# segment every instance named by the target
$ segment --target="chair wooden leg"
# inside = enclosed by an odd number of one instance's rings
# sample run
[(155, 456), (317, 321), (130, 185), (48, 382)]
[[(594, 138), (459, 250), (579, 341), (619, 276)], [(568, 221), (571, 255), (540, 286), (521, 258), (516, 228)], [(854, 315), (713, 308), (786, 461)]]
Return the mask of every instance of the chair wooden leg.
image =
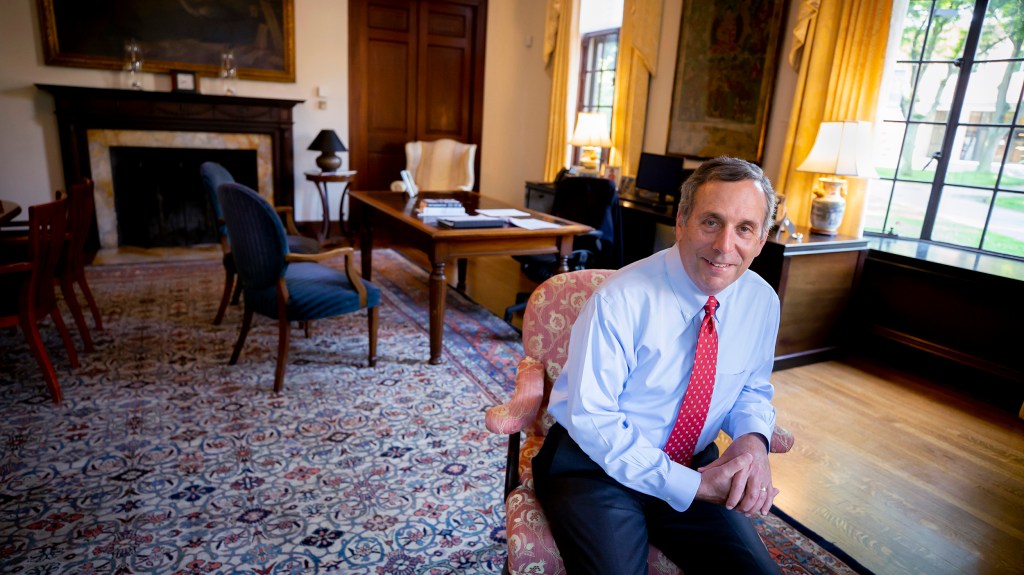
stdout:
[(241, 324), (239, 336), (235, 346), (231, 357), (229, 361), (229, 365), (235, 365), (239, 357), (248, 332), (250, 328), (254, 311), (250, 306), (246, 305), (244, 311), (242, 324)]
[(42, 372), (52, 399), (53, 403), (58, 404), (62, 402), (62, 393), (56, 373), (48, 354), (41, 340), (36, 319), (33, 313), (25, 313), (20, 318), (21, 328), (27, 343)]
[(368, 309), (368, 315), (369, 349), (368, 363), (370, 367), (375, 367), (377, 359), (377, 347), (379, 320), (379, 306)]
[(285, 315), (281, 314), (278, 320), (279, 336), (277, 362), (275, 373), (274, 388), (274, 393), (280, 393), (283, 387), (283, 380), (285, 375), (289, 345), (290, 323)]
[(92, 293), (89, 287), (83, 270), (75, 276), (74, 281), (78, 283), (88, 304), (97, 329), (102, 331), (104, 329), (100, 312)]
[(50, 314), (56, 325), (64, 343), (72, 368), (78, 368), (79, 364), (78, 357), (68, 329), (61, 315), (58, 307), (55, 304)]
[(84, 347), (84, 351), (88, 353), (94, 351), (94, 348), (90, 333), (85, 321), (82, 309), (77, 299), (71, 278), (65, 276), (59, 279), (59, 283), (63, 297), (73, 317), (76, 326), (83, 340)]
[(235, 284), (234, 292), (231, 301), (231, 305), (238, 305), (240, 301), (240, 297), (242, 292), (242, 286), (240, 278)]
[(467, 258), (459, 258), (457, 261), (457, 277), (456, 290), (464, 292), (466, 288), (466, 282), (468, 262)]
[(222, 323), (232, 292), (235, 276), (234, 272), (227, 268), (225, 268), (225, 284), (221, 300), (218, 309), (212, 325), (219, 325)]

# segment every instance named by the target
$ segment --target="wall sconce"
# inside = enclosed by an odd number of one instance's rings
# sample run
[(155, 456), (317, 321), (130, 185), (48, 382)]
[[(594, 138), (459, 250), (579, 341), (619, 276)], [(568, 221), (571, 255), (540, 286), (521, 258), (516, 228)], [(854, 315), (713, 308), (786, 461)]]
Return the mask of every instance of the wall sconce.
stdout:
[(333, 130), (321, 130), (317, 136), (307, 149), (309, 150), (320, 151), (321, 155), (316, 159), (316, 163), (321, 170), (325, 172), (334, 172), (341, 168), (342, 164), (342, 159), (334, 154), (337, 152), (343, 152), (348, 150)]
[(811, 208), (811, 233), (834, 236), (843, 219), (846, 206), (846, 179), (842, 176), (865, 177), (878, 177), (868, 155), (871, 126), (870, 122), (852, 121), (822, 122), (812, 149), (807, 157), (795, 170), (823, 174), (818, 180), (818, 184), (812, 191), (814, 195)]
[(581, 147), (581, 155), (580, 164), (589, 171), (597, 173), (600, 160), (602, 148), (611, 147), (612, 143), (610, 139), (609, 130), (606, 117), (603, 113), (589, 112), (582, 112), (578, 114), (576, 127), (573, 134), (568, 143), (573, 146)]

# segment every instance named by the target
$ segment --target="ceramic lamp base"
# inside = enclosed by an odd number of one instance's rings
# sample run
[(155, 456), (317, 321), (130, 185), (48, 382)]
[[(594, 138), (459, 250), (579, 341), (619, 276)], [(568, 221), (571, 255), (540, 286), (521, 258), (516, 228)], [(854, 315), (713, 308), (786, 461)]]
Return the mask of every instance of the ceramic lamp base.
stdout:
[(342, 159), (334, 154), (328, 153), (324, 153), (316, 158), (317, 165), (323, 172), (333, 172), (339, 170), (342, 164)]
[(817, 195), (812, 201), (810, 219), (810, 229), (811, 233), (820, 235), (833, 236), (837, 235), (837, 231), (842, 222), (846, 207), (846, 201), (842, 194), (846, 184), (845, 180), (838, 178), (821, 178), (822, 190), (821, 195)]

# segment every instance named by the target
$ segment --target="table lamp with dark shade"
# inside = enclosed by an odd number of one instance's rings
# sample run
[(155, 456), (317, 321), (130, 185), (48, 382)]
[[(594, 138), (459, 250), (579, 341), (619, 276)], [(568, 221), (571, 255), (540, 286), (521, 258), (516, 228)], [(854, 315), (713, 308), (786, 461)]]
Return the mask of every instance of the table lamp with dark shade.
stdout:
[(348, 150), (333, 130), (321, 130), (317, 136), (307, 149), (309, 150), (320, 151), (321, 155), (317, 157), (316, 162), (318, 166), (322, 171), (329, 172), (337, 171), (342, 165), (342, 159), (334, 154), (337, 152), (343, 152)]

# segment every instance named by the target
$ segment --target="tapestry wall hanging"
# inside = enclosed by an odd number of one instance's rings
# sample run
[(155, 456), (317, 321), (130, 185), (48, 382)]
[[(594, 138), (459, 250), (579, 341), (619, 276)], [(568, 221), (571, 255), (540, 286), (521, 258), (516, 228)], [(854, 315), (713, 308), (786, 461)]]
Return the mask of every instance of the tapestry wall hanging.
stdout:
[(706, 157), (729, 155), (760, 163), (762, 157), (766, 125), (776, 69), (786, 0), (686, 0), (683, 11), (673, 92), (667, 152), (672, 155)]

